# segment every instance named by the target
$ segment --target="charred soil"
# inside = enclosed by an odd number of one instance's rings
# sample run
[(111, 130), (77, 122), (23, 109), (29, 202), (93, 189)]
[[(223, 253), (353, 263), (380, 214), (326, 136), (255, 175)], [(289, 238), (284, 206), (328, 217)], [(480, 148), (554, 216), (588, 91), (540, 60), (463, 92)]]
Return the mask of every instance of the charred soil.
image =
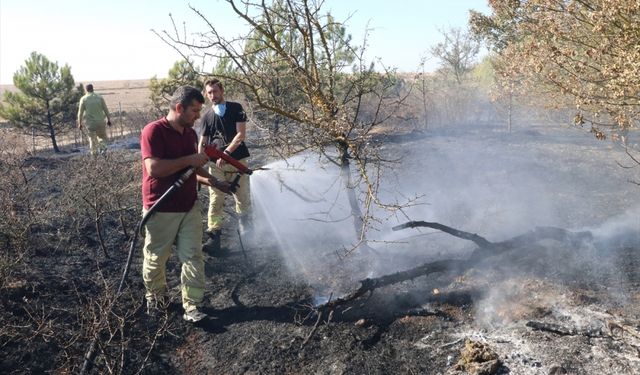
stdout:
[[(205, 256), (207, 281), (204, 310), (210, 317), (195, 325), (183, 321), (179, 293), (180, 264), (173, 254), (166, 272), (173, 300), (155, 317), (145, 314), (139, 243), (125, 291), (112, 309), (110, 303), (123, 269), (130, 238), (117, 216), (104, 215), (108, 258), (103, 255), (91, 223), (59, 222), (30, 226), (30, 246), (5, 279), (1, 293), (0, 373), (78, 373), (91, 340), (97, 337), (98, 347), (91, 373), (266, 374), (640, 374), (640, 271), (638, 220), (621, 226), (613, 219), (633, 208), (638, 186), (630, 183), (632, 171), (617, 164), (632, 164), (622, 148), (593, 140), (577, 130), (540, 128), (510, 135), (494, 129), (463, 129), (383, 138), (382, 148), (407, 155), (405, 168), (430, 176), (451, 174), (462, 179), (461, 185), (483, 184), (504, 199), (463, 202), (453, 185), (440, 185), (436, 178), (416, 185), (432, 203), (432, 217), (414, 217), (473, 232), (492, 241), (505, 241), (543, 225), (562, 227), (572, 232), (587, 231), (593, 236), (580, 242), (551, 239), (535, 240), (496, 254), (488, 252), (469, 267), (431, 273), (377, 289), (350, 302), (326, 310), (318, 306), (319, 289), (326, 295), (336, 279), (346, 280), (352, 289), (358, 289), (360, 281), (447, 259), (465, 259), (477, 249), (476, 245), (431, 230), (403, 239), (404, 253), (385, 253), (384, 245), (366, 256), (357, 252), (349, 259), (335, 258), (335, 248), (318, 255), (332, 259), (330, 269), (313, 270), (313, 278), (289, 267), (276, 242), (267, 237), (244, 238), (241, 246), (235, 225), (228, 223), (223, 232), (224, 256)], [(511, 206), (507, 187), (521, 183), (545, 186), (552, 212), (535, 210), (517, 223), (500, 214), (505, 210), (518, 210), (525, 206)], [(28, 160), (34, 168), (62, 171), (67, 161), (42, 157)], [(363, 269), (361, 274), (339, 263), (390, 264), (393, 257), (394, 268)], [(127, 207), (129, 232), (139, 216), (136, 207)], [(42, 196), (58, 195), (55, 184), (43, 184)], [(72, 229), (81, 234), (68, 238), (59, 232)], [(463, 170), (451, 170), (461, 160), (467, 164)], [(543, 200), (534, 194), (519, 197), (525, 200)], [(46, 236), (56, 236), (57, 242), (37, 240)], [(536, 171), (535, 182), (524, 175)], [(131, 152), (130, 163), (137, 163), (135, 151)], [(206, 204), (205, 189), (200, 196)]]

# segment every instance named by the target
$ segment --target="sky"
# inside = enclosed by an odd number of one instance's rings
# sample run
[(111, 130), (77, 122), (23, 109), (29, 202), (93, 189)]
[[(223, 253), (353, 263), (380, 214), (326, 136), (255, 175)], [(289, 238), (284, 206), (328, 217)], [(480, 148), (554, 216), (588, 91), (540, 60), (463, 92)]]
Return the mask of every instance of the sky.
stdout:
[[(188, 32), (205, 31), (205, 26), (191, 9), (190, 5), (202, 12), (226, 36), (234, 36), (243, 33), (242, 25), (223, 0), (154, 0), (140, 1), (130, 0), (90, 1), (68, 0), (61, 1), (41, 0), (0, 0), (0, 84), (12, 84), (12, 78), (34, 50), (62, 66), (68, 63), (76, 82), (160, 78), (166, 77), (168, 70), (182, 57), (152, 31), (172, 30), (170, 13), (180, 27), (186, 22)], [(369, 29), (367, 60), (379, 60), (386, 66), (404, 72), (417, 71), (422, 58), (428, 56), (429, 48), (442, 40), (441, 31), (454, 27), (466, 27), (470, 8), (488, 14), (487, 0), (384, 0), (326, 0), (321, 8), (330, 11), (338, 21), (346, 21), (347, 29), (356, 44), (361, 44), (365, 30)], [(431, 57), (427, 62), (427, 70), (433, 70), (438, 64)]]

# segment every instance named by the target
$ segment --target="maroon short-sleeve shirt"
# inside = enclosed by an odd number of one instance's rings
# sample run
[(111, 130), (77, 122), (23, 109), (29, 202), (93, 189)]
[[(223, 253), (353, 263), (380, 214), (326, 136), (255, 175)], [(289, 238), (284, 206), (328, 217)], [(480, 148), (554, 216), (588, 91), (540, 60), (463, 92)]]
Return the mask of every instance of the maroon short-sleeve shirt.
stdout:
[[(173, 129), (166, 118), (162, 118), (146, 125), (142, 131), (140, 139), (143, 177), (142, 182), (142, 195), (144, 208), (148, 209), (165, 193), (184, 171), (179, 172), (169, 176), (158, 178), (149, 176), (144, 165), (144, 160), (151, 157), (162, 159), (173, 159), (197, 153), (197, 133), (191, 128), (185, 128), (182, 134)], [(160, 212), (189, 212), (197, 199), (196, 176), (194, 172), (182, 187), (178, 189), (166, 200), (161, 203), (156, 210)]]

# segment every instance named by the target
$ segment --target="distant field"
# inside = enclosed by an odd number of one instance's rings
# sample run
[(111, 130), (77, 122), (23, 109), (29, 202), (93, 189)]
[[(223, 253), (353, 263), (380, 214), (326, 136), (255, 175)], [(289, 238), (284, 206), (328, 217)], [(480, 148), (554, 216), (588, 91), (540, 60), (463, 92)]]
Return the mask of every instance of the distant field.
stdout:
[[(115, 126), (108, 128), (108, 134), (110, 139), (121, 137), (131, 131), (122, 127), (122, 119), (126, 118), (131, 123), (143, 125), (149, 120), (145, 118), (137, 119), (135, 113), (144, 113), (144, 109), (150, 107), (149, 92), (149, 80), (120, 80), (116, 81), (110, 81), (76, 82), (84, 84), (93, 83), (95, 92), (103, 96), (111, 113)], [(11, 130), (0, 128), (0, 143), (9, 144), (18, 149), (47, 149), (51, 147), (50, 139), (43, 137), (32, 138), (29, 134), (21, 134)], [(62, 147), (70, 146), (76, 148), (86, 145), (86, 140), (82, 133), (74, 127), (71, 132), (57, 135), (58, 145)], [(1, 101), (5, 91), (17, 91), (13, 85), (0, 85), (0, 99)], [(0, 119), (0, 124), (5, 120)]]
[[(149, 96), (149, 80), (119, 80), (115, 81), (110, 81), (76, 82), (84, 84), (93, 83), (95, 92), (103, 96), (111, 112), (117, 113), (118, 110), (129, 110), (135, 108), (143, 108), (150, 105)], [(0, 85), (0, 96), (6, 91), (16, 91), (14, 85)]]
[(103, 96), (110, 110), (114, 112), (120, 107), (124, 110), (132, 108), (142, 108), (151, 104), (149, 98), (149, 80), (123, 80), (119, 81), (99, 81), (93, 82), (95, 92)]

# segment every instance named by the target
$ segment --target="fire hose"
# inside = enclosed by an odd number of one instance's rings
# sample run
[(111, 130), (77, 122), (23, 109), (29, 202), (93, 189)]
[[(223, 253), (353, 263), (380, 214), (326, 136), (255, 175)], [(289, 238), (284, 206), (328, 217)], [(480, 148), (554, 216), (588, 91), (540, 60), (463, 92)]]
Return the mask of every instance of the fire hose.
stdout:
[[(172, 185), (144, 214), (137, 227), (132, 240), (124, 270), (115, 296), (109, 308), (111, 310), (120, 296), (123, 289), (125, 281), (129, 272), (138, 236), (144, 228), (147, 222), (163, 201), (167, 199), (188, 180), (195, 171), (195, 167), (189, 167), (184, 171)], [(234, 167), (238, 170), (238, 174), (230, 184), (229, 191), (233, 193), (238, 188), (240, 177), (244, 174), (251, 175), (253, 171), (232, 157), (221, 151), (214, 145), (209, 145), (204, 147), (205, 154), (213, 161), (218, 159), (222, 159)], [(97, 350), (98, 335), (96, 335), (92, 341), (84, 357), (84, 361), (80, 373), (81, 375), (86, 373), (91, 369)]]

